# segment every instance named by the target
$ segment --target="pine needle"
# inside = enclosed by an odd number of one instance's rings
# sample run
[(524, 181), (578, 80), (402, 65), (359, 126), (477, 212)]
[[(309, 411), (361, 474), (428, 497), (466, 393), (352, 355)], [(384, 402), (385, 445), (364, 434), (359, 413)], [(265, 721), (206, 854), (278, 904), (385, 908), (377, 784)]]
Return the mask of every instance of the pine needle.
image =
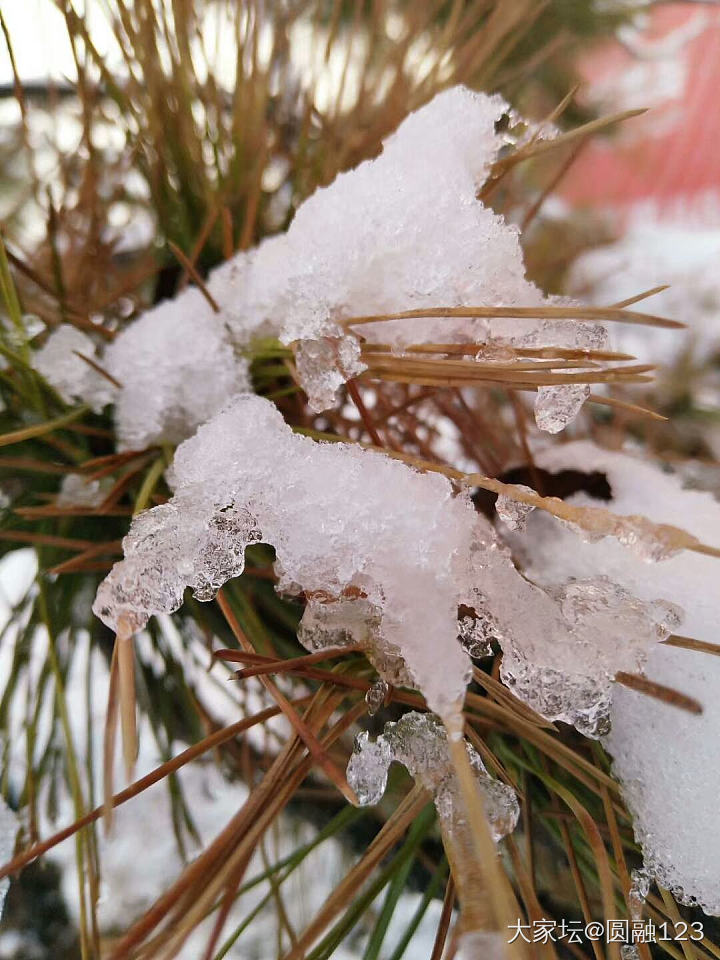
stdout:
[(697, 700), (682, 693), (639, 674), (629, 673), (619, 670), (615, 675), (615, 681), (631, 689), (689, 713), (698, 715), (703, 713), (703, 707)]

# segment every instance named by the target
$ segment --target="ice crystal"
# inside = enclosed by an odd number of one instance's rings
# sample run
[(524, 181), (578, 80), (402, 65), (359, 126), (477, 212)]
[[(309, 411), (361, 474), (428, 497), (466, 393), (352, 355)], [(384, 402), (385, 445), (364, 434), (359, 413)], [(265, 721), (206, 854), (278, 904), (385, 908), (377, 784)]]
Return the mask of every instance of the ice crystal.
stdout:
[[(658, 882), (686, 903), (698, 903), (707, 913), (720, 914), (720, 841), (714, 805), (720, 789), (720, 771), (715, 749), (720, 728), (720, 659), (709, 654), (653, 643), (643, 672), (652, 680), (697, 699), (704, 711), (698, 716), (616, 684), (612, 692), (611, 729), (605, 741), (631, 811), (638, 840), (642, 844), (646, 868)], [(659, 596), (685, 610), (682, 633), (699, 641), (717, 644), (717, 625), (720, 620), (720, 592), (717, 588), (717, 559), (688, 551), (652, 566), (611, 538), (587, 544), (536, 510), (521, 541), (528, 575), (550, 588), (570, 575), (584, 577), (608, 576), (645, 601)], [(605, 473), (612, 492), (611, 508), (625, 514), (644, 513), (655, 524), (678, 524), (705, 542), (720, 546), (720, 506), (709, 493), (685, 490), (679, 478), (636, 456), (604, 450), (586, 441), (544, 451), (536, 457), (538, 465), (552, 472), (571, 468)], [(571, 502), (582, 507), (594, 502), (586, 493), (573, 494)]]
[[(532, 504), (528, 504), (504, 494), (499, 494), (495, 506), (496, 512), (500, 519), (512, 530), (521, 530), (525, 528), (528, 516), (535, 508)], [(520, 484), (516, 488), (527, 493), (534, 493), (535, 491), (528, 487)]]
[[(367, 733), (359, 733), (347, 770), (347, 777), (361, 804), (377, 804), (385, 792), (391, 762), (401, 763), (419, 784), (432, 794), (441, 822), (451, 831), (463, 817), (459, 786), (450, 758), (446, 732), (439, 720), (431, 715), (413, 711), (404, 715), (399, 721), (387, 723), (382, 734), (373, 742)], [(479, 755), (470, 744), (465, 744), (483, 800), (484, 810), (495, 842), (513, 830), (518, 820), (519, 808), (515, 792), (508, 786), (490, 777)]]
[(64, 401), (70, 403), (79, 400), (87, 404), (96, 412), (101, 412), (104, 407), (113, 400), (117, 391), (109, 380), (82, 357), (98, 362), (96, 344), (89, 336), (70, 324), (60, 324), (50, 335), (45, 343), (35, 354), (34, 364), (39, 373), (55, 388)]
[(644, 866), (638, 869), (634, 869), (631, 874), (631, 885), (629, 893), (629, 906), (632, 920), (641, 920), (645, 903), (647, 899), (652, 881), (652, 877)]
[(590, 387), (582, 384), (565, 385), (543, 386), (538, 389), (535, 404), (535, 417), (537, 425), (540, 429), (550, 433), (557, 433), (564, 429), (576, 416), (590, 395)]
[(368, 712), (371, 716), (376, 714), (380, 710), (384, 704), (390, 689), (389, 684), (383, 680), (377, 680), (368, 690), (365, 698), (368, 708)]

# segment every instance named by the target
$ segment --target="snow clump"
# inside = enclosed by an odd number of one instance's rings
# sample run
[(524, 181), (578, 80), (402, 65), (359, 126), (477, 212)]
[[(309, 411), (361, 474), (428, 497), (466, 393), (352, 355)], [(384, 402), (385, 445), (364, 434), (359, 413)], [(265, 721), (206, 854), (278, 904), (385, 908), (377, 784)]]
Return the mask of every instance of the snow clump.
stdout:
[(125, 559), (116, 565), (99, 588), (93, 610), (110, 628), (141, 629), (151, 615), (178, 610), (188, 585), (200, 600), (210, 600), (225, 582), (243, 572), (245, 547), (263, 541), (275, 547), (279, 591), (304, 596), (307, 603), (297, 636), (310, 651), (352, 642), (364, 648), (386, 684), (415, 686), (444, 721), (459, 714), (472, 662), (457, 635), (471, 640), (471, 650), (494, 638), (503, 647), (503, 679), (541, 714), (573, 723), (591, 736), (603, 731), (609, 707), (609, 692), (615, 669), (638, 670), (650, 645), (665, 637), (678, 623), (678, 613), (668, 604), (638, 601), (614, 583), (601, 577), (545, 591), (522, 576), (487, 520), (476, 512), (466, 491), (456, 495), (448, 479), (436, 473), (421, 473), (383, 454), (342, 443), (319, 443), (293, 432), (271, 402), (252, 395), (241, 395), (178, 448), (172, 470), (173, 499), (135, 517), (123, 545)]
[[(339, 175), (331, 185), (318, 189), (299, 208), (287, 232), (264, 240), (256, 249), (240, 252), (210, 274), (207, 282), (208, 300), (194, 287), (149, 310), (120, 333), (99, 360), (120, 386), (115, 387), (71, 352), (77, 348), (95, 357), (95, 348), (87, 336), (67, 324), (55, 331), (37, 356), (37, 366), (67, 399), (82, 399), (97, 408), (114, 399), (120, 448), (134, 450), (154, 443), (179, 443), (218, 411), (231, 396), (249, 388), (246, 354), (259, 339), (274, 338), (294, 348), (298, 378), (315, 412), (333, 406), (339, 386), (365, 370), (360, 341), (388, 344), (394, 352), (419, 343), (476, 342), (491, 350), (509, 346), (595, 349), (607, 346), (607, 332), (603, 324), (564, 318), (413, 316), (411, 312), (439, 308), (572, 306), (574, 301), (548, 296), (526, 278), (519, 230), (476, 197), (493, 163), (512, 139), (497, 123), (509, 110), (504, 100), (459, 86), (445, 91), (408, 117), (386, 141), (379, 156)], [(558, 432), (578, 413), (589, 391), (582, 383), (540, 388), (536, 416), (541, 429)], [(351, 325), (346, 321), (407, 311), (405, 319)]]
[[(633, 816), (635, 832), (643, 848), (646, 865), (654, 878), (684, 903), (700, 905), (708, 914), (720, 914), (720, 840), (715, 809), (720, 783), (716, 746), (720, 729), (720, 658), (707, 653), (661, 644), (650, 645), (644, 672), (649, 679), (698, 700), (704, 711), (699, 716), (617, 684), (613, 688), (609, 732), (604, 742), (614, 760), (614, 770)], [(651, 566), (611, 538), (592, 543), (582, 543), (570, 532), (536, 510), (528, 523), (528, 534), (516, 541), (526, 560), (525, 572), (548, 590), (568, 577), (609, 577), (646, 602), (658, 597), (685, 610), (682, 634), (699, 641), (717, 646), (720, 611), (717, 558), (688, 551)], [(543, 451), (535, 461), (551, 473), (566, 469), (605, 472), (612, 491), (612, 509), (620, 513), (642, 512), (657, 523), (677, 522), (706, 543), (720, 544), (720, 505), (710, 494), (684, 489), (678, 477), (630, 454), (604, 450), (589, 442), (578, 442)], [(588, 494), (577, 493), (570, 500), (576, 504), (591, 504)]]

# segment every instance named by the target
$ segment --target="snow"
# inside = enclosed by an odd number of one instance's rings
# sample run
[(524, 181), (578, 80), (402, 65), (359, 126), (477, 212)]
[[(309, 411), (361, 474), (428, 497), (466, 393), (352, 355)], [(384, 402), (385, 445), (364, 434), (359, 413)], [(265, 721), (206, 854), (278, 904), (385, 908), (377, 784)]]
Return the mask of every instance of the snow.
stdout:
[[(474, 509), (467, 497), (454, 497), (450, 483), (437, 474), (421, 474), (385, 456), (349, 445), (320, 443), (293, 433), (271, 402), (248, 394), (237, 398), (177, 450), (172, 472), (173, 499), (136, 517), (123, 544), (125, 557), (102, 583), (93, 609), (113, 629), (122, 617), (133, 630), (142, 627), (151, 614), (176, 610), (188, 585), (200, 600), (210, 599), (224, 582), (243, 571), (245, 546), (262, 540), (275, 546), (280, 590), (292, 593), (304, 591), (311, 611), (322, 607), (333, 632), (354, 632), (350, 611), (363, 610), (356, 622), (381, 674), (399, 656), (432, 707), (444, 716), (458, 708), (468, 681), (470, 661), (455, 640), (459, 592), (467, 583), (466, 565), (473, 536)], [(306, 622), (301, 638), (310, 646), (311, 631)], [(440, 650), (445, 664), (441, 675), (436, 668)], [(365, 613), (370, 609), (376, 618), (375, 630)], [(384, 679), (395, 682), (392, 670)]]
[(231, 395), (249, 388), (248, 363), (243, 357), (236, 357), (223, 322), (198, 289), (190, 288), (171, 300), (167, 300), (145, 313), (122, 332), (105, 352), (104, 361), (108, 370), (122, 385), (116, 403), (115, 415), (119, 449), (142, 449), (153, 444), (177, 444), (193, 433), (198, 426), (219, 411)]
[(101, 412), (105, 405), (113, 401), (116, 391), (112, 384), (78, 354), (85, 356), (97, 362), (98, 358), (95, 344), (89, 336), (70, 324), (61, 324), (52, 331), (44, 344), (35, 354), (34, 365), (39, 372), (57, 391), (63, 400), (69, 403), (79, 400), (86, 403), (96, 412)]
[(614, 328), (612, 338), (613, 348), (641, 357), (651, 363), (672, 364), (686, 351), (699, 359), (720, 345), (720, 283), (716, 267), (720, 252), (720, 230), (685, 219), (663, 219), (638, 211), (632, 218), (622, 237), (614, 243), (596, 248), (580, 256), (572, 268), (569, 282), (570, 288), (597, 304), (608, 304), (633, 296), (657, 285), (670, 284), (669, 288), (655, 295), (646, 303), (649, 311), (688, 324), (688, 332), (620, 325)]
[(83, 476), (82, 474), (71, 473), (64, 475), (56, 501), (58, 507), (83, 507), (96, 508), (101, 505), (107, 493), (107, 485), (98, 480), (92, 480)]
[[(517, 693), (543, 715), (573, 723), (592, 737), (606, 726), (611, 681), (617, 669), (636, 670), (642, 666), (649, 645), (667, 636), (679, 624), (678, 610), (665, 603), (640, 601), (608, 578), (594, 577), (546, 591), (522, 577), (487, 521), (476, 513), (466, 493), (454, 494), (450, 482), (436, 473), (423, 474), (381, 454), (351, 445), (320, 443), (292, 432), (270, 401), (242, 394), (178, 448), (172, 470), (173, 499), (136, 517), (123, 544), (125, 559), (116, 565), (99, 589), (93, 610), (111, 628), (141, 629), (151, 615), (178, 610), (188, 585), (200, 600), (210, 600), (225, 582), (243, 571), (245, 546), (262, 541), (275, 547), (280, 592), (305, 595), (306, 606), (297, 637), (310, 651), (350, 643), (360, 643), (387, 684), (415, 686), (444, 721), (457, 715), (471, 671), (468, 653), (481, 656), (493, 639), (503, 647), (502, 677)], [(458, 609), (464, 605), (470, 610), (458, 623)]]
[[(533, 287), (525, 281), (517, 231), (475, 199), (475, 193), (507, 137), (495, 134), (494, 123), (508, 107), (500, 97), (487, 97), (458, 86), (438, 95), (427, 105), (409, 116), (385, 143), (380, 156), (338, 176), (329, 187), (317, 190), (299, 209), (286, 235), (263, 242), (257, 250), (218, 270), (209, 285), (214, 296), (226, 309), (239, 339), (253, 328), (279, 330), (283, 342), (343, 334), (335, 322), (345, 316), (373, 314), (414, 307), (470, 303), (474, 292), (482, 288), (490, 298)], [(499, 244), (486, 243), (490, 234)], [(452, 235), (444, 229), (452, 222)]]
[[(0, 795), (0, 863), (4, 863), (11, 859), (14, 851), (16, 839), (20, 826), (20, 822), (15, 811), (10, 808), (4, 798)], [(10, 883), (10, 878), (4, 878), (0, 883), (0, 917), (2, 914), (5, 900)]]
[[(334, 405), (339, 386), (364, 371), (360, 341), (387, 343), (397, 352), (411, 343), (474, 342), (491, 352), (509, 346), (601, 348), (607, 344), (607, 332), (602, 324), (568, 319), (412, 316), (412, 312), (444, 307), (515, 307), (573, 306), (573, 300), (545, 296), (526, 276), (518, 228), (477, 199), (477, 192), (511, 135), (496, 131), (496, 121), (509, 110), (503, 99), (456, 87), (437, 95), (431, 102), (409, 116), (385, 142), (380, 155), (337, 177), (331, 185), (319, 189), (300, 206), (287, 232), (264, 240), (256, 249), (238, 253), (210, 275), (206, 287), (219, 313), (197, 288), (190, 288), (148, 311), (119, 334), (100, 360), (121, 387), (116, 390), (71, 352), (76, 348), (97, 355), (89, 337), (67, 325), (54, 333), (38, 356), (38, 366), (67, 398), (81, 398), (97, 407), (115, 396), (119, 448), (134, 449), (157, 443), (179, 443), (218, 411), (230, 396), (249, 388), (245, 354), (260, 338), (275, 338), (294, 348), (297, 373), (312, 409), (319, 412)], [(573, 419), (589, 394), (586, 386), (573, 384), (540, 389), (536, 417), (541, 428), (555, 433)], [(410, 310), (408, 318), (351, 326), (351, 318), (380, 316)]]
[[(703, 707), (702, 715), (692, 715), (673, 706), (616, 684), (613, 690), (609, 733), (604, 742), (614, 759), (614, 771), (620, 781), (650, 873), (685, 903), (697, 902), (707, 913), (720, 914), (720, 841), (714, 809), (720, 786), (716, 747), (720, 726), (720, 659), (708, 654), (656, 644), (650, 647), (644, 672), (650, 679), (695, 698)], [(520, 543), (527, 575), (549, 589), (569, 577), (609, 577), (645, 601), (661, 597), (684, 610), (683, 635), (716, 644), (720, 610), (717, 559), (688, 551), (651, 566), (612, 539), (587, 544), (536, 510)], [(656, 522), (679, 524), (707, 543), (720, 545), (720, 505), (710, 494), (684, 489), (678, 477), (627, 453), (605, 451), (586, 441), (544, 450), (536, 457), (538, 465), (552, 472), (567, 468), (606, 472), (612, 491), (611, 508), (621, 513), (642, 512)], [(580, 492), (570, 499), (577, 505), (593, 502)]]
[[(153, 444), (177, 444), (193, 433), (198, 426), (217, 412), (234, 393), (249, 389), (248, 362), (243, 356), (236, 356), (223, 323), (197, 288), (190, 288), (173, 300), (164, 301), (133, 322), (100, 354), (91, 337), (69, 324), (62, 324), (53, 331), (35, 357), (35, 367), (68, 403), (78, 400), (87, 403), (98, 413), (107, 403), (114, 403), (118, 450), (142, 449)], [(120, 386), (115, 385), (80, 357), (80, 352), (100, 365)]]
[[(568, 305), (573, 301), (548, 298), (526, 278), (518, 229), (480, 202), (475, 195), (509, 137), (496, 131), (495, 122), (509, 109), (502, 99), (456, 87), (442, 93), (406, 119), (384, 144), (381, 155), (339, 176), (330, 186), (316, 191), (299, 209), (286, 234), (266, 240), (256, 250), (241, 254), (215, 271), (207, 285), (223, 311), (236, 344), (246, 344), (256, 337), (276, 336), (285, 344), (297, 343), (297, 370), (313, 410), (330, 407), (338, 386), (364, 369), (357, 340), (341, 323), (349, 318), (445, 306), (539, 306), (550, 303)], [(603, 325), (562, 320), (411, 317), (405, 320), (365, 324), (358, 331), (370, 342), (390, 342), (397, 350), (410, 343), (458, 341), (516, 345), (600, 346), (606, 339)], [(574, 414), (580, 406), (577, 388), (557, 387), (558, 398), (570, 389)]]

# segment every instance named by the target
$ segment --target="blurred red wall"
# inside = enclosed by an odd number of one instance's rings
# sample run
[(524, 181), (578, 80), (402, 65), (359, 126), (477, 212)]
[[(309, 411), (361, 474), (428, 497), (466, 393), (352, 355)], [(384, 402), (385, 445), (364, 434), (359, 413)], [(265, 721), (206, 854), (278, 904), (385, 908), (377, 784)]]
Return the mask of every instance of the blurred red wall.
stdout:
[(604, 45), (585, 58), (580, 68), (586, 79), (586, 93), (606, 111), (649, 105), (649, 113), (625, 122), (612, 137), (589, 143), (569, 171), (558, 192), (573, 205), (600, 205), (622, 211), (648, 201), (661, 215), (677, 208), (720, 220), (720, 9), (713, 5), (688, 3), (661, 4), (641, 20), (637, 29), (621, 32), (617, 41)]

